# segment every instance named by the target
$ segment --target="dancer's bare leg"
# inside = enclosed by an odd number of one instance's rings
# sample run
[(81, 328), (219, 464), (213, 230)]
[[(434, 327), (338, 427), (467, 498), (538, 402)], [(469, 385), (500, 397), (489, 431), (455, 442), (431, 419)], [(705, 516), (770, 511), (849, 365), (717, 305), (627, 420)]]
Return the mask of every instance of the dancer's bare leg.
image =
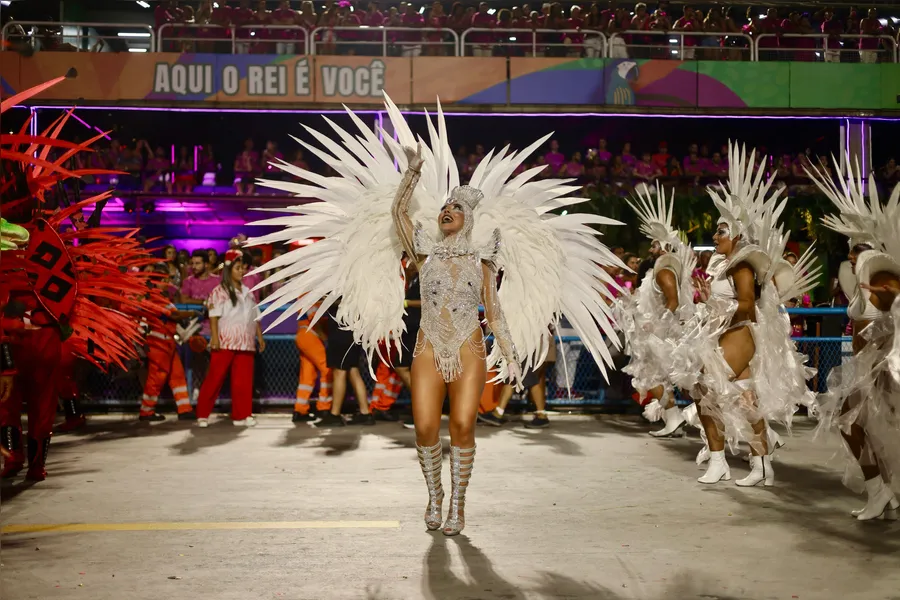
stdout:
[[(485, 359), (472, 351), (469, 343), (464, 343), (460, 349), (460, 356), (462, 364), (462, 372), (459, 378), (449, 384), (450, 404), (450, 428), (451, 446), (456, 446), (462, 448), (472, 448), (475, 444), (474, 432), (478, 409), (486, 380), (486, 368)], [(474, 335), (480, 339), (481, 333), (477, 331)]]
[(411, 380), (412, 409), (416, 435), (416, 441), (419, 446), (433, 446), (439, 442), (441, 414), (442, 405), (447, 393), (447, 386), (441, 374), (436, 368), (433, 350), (430, 343), (426, 342), (425, 346), (419, 355), (414, 358), (410, 374)]

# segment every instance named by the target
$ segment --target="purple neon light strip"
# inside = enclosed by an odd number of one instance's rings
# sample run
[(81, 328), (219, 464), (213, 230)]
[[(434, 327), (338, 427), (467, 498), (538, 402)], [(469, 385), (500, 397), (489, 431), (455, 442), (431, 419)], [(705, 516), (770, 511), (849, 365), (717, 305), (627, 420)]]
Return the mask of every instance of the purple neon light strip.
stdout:
[[(579, 112), (549, 113), (536, 112), (458, 112), (452, 111), (445, 111), (446, 116), (490, 117), (624, 117), (647, 118), (703, 119), (761, 119), (784, 120), (836, 120), (850, 118), (856, 118), (866, 121), (875, 121), (898, 122), (900, 117), (859, 117), (839, 114), (831, 115), (750, 115), (728, 114), (666, 114)], [(133, 111), (142, 112), (224, 113), (285, 114), (346, 114), (345, 110), (291, 109), (252, 109), (232, 108), (134, 107), (109, 106), (80, 106), (79, 110)], [(366, 109), (364, 110), (353, 110), (355, 114), (383, 115), (385, 111)], [(404, 115), (415, 115), (436, 114), (422, 111), (400, 110)], [(41, 109), (64, 109), (60, 106), (42, 106), (31, 107)]]

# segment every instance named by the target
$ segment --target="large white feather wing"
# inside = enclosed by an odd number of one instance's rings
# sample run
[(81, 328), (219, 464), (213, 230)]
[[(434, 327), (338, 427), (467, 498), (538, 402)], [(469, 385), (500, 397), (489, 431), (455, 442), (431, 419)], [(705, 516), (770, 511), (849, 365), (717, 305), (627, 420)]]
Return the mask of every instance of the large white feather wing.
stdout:
[[(321, 307), (312, 320), (313, 325), (338, 299), (337, 319), (341, 325), (353, 331), (355, 340), (362, 345), (370, 360), (382, 341), (389, 341), (400, 351), (400, 336), (404, 329), (403, 313), (404, 288), (400, 266), (402, 247), (391, 218), (391, 206), (407, 162), (400, 146), (415, 145), (415, 140), (402, 116), (390, 100), (386, 98), (394, 130), (399, 136), (399, 144), (393, 140), (387, 147), (370, 128), (351, 111), (347, 111), (357, 130), (351, 133), (325, 118), (333, 133), (331, 137), (307, 127), (307, 132), (321, 147), (296, 139), (304, 148), (337, 172), (338, 176), (326, 177), (281, 161), (276, 166), (301, 182), (260, 180), (259, 185), (284, 191), (313, 201), (290, 208), (290, 215), (263, 220), (253, 224), (282, 227), (278, 232), (250, 239), (248, 245), (295, 242), (317, 238), (321, 241), (294, 249), (259, 268), (261, 272), (281, 269), (261, 282), (258, 288), (283, 280), (284, 285), (267, 299), (270, 303), (262, 315), (284, 310), (273, 325), (293, 316), (304, 314), (321, 301)], [(445, 156), (451, 156), (446, 136), (432, 136), (432, 147), (423, 144), (423, 153), (433, 160), (427, 161), (422, 173), (423, 186), (413, 196), (411, 211), (418, 211), (420, 205), (434, 206), (436, 194), (443, 193), (452, 178)], [(446, 135), (446, 127), (441, 122), (441, 133)]]
[[(551, 340), (547, 327), (564, 315), (592, 355), (604, 375), (612, 360), (604, 338), (610, 338), (617, 347), (620, 343), (614, 327), (611, 307), (612, 293), (607, 284), (616, 285), (602, 265), (625, 266), (598, 238), (600, 234), (592, 225), (616, 225), (622, 223), (589, 213), (552, 214), (552, 210), (581, 203), (587, 199), (569, 195), (581, 188), (567, 180), (549, 179), (530, 181), (541, 169), (535, 168), (511, 177), (524, 160), (547, 140), (546, 136), (521, 152), (508, 154), (506, 149), (487, 155), (474, 173), (470, 184), (484, 192), (484, 198), (475, 213), (476, 221), (473, 237), (476, 247), (488, 245), (495, 230), (499, 230), (501, 243), (495, 262), (503, 272), (499, 298), (514, 344), (527, 369), (543, 362)], [(489, 359), (490, 365), (501, 364), (498, 379), (506, 378), (505, 367), (500, 361), (499, 350), (496, 345)]]

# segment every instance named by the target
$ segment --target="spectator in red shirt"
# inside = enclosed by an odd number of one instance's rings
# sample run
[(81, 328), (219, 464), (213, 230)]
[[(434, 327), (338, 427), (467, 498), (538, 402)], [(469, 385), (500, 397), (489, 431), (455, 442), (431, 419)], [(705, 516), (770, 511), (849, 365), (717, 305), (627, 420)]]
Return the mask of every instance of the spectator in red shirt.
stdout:
[[(272, 13), (271, 18), (271, 24), (279, 26), (297, 26), (299, 23), (299, 14), (290, 7), (290, 0), (281, 0), (279, 8)], [(290, 29), (273, 30), (272, 37), (278, 40), (276, 43), (276, 53), (291, 55), (296, 53), (296, 32)]]
[(250, 6), (250, 0), (240, 0), (240, 5), (231, 12), (231, 23), (236, 29), (236, 38), (240, 40), (237, 44), (237, 53), (242, 54), (246, 54), (250, 52), (250, 47), (251, 31), (249, 27), (254, 18), (254, 12)]
[(421, 55), (422, 47), (423, 32), (414, 30), (425, 28), (425, 19), (416, 9), (412, 3), (406, 5), (406, 11), (401, 20), (403, 27), (411, 31), (399, 33), (396, 39), (400, 42), (402, 55), (406, 57), (415, 57)]
[[(794, 60), (798, 61), (809, 62), (815, 61), (815, 50), (817, 46), (817, 39), (813, 37), (804, 37), (795, 39), (795, 47), (798, 49), (795, 54)], [(810, 21), (808, 13), (804, 13), (801, 17), (798, 27), (798, 33), (809, 36), (815, 33)]]
[(175, 38), (177, 37), (173, 28), (169, 27), (164, 30), (160, 35), (160, 30), (164, 24), (174, 23), (179, 20), (180, 12), (177, 5), (177, 0), (163, 0), (154, 10), (154, 15), (155, 27), (157, 34), (163, 42), (163, 50), (169, 52), (177, 51), (179, 45)]
[(781, 33), (780, 23), (778, 19), (777, 11), (774, 7), (768, 9), (766, 17), (759, 21), (758, 26), (758, 34), (766, 34), (766, 37), (758, 39), (758, 44), (760, 60), (777, 60), (778, 56), (777, 52), (773, 50), (779, 48), (779, 37)]
[(353, 10), (350, 0), (341, 0), (338, 9), (338, 24), (342, 28), (337, 34), (338, 39), (342, 42), (337, 50), (341, 54), (354, 55), (359, 54), (359, 47), (355, 42), (359, 41), (361, 33), (357, 31), (352, 31), (344, 30), (343, 28), (358, 28), (362, 25), (362, 21), (359, 15)]
[(675, 21), (673, 28), (675, 32), (681, 32), (683, 39), (684, 52), (683, 57), (684, 60), (692, 60), (696, 58), (695, 49), (696, 43), (696, 36), (686, 35), (684, 34), (698, 30), (695, 23), (694, 12), (691, 6), (685, 6), (683, 10), (683, 16)]
[(262, 155), (262, 163), (263, 175), (269, 179), (281, 179), (284, 172), (272, 163), (278, 164), (284, 159), (283, 155), (278, 149), (277, 143), (270, 140), (267, 145)]
[(267, 41), (271, 38), (272, 31), (268, 28), (272, 21), (272, 16), (266, 7), (266, 0), (258, 0), (257, 9), (253, 14), (251, 21), (253, 26), (250, 33), (254, 41), (249, 51), (254, 54), (268, 54), (272, 53), (275, 45)]
[(572, 6), (570, 10), (570, 16), (565, 25), (566, 29), (571, 30), (577, 30), (579, 33), (565, 33), (563, 43), (567, 45), (567, 54), (571, 57), (578, 57), (582, 55), (584, 40), (584, 34), (580, 32), (584, 25), (584, 21), (581, 16), (582, 12), (580, 6)]
[(825, 19), (821, 26), (822, 33), (828, 36), (825, 41), (825, 47), (824, 58), (825, 62), (840, 62), (840, 55), (841, 47), (840, 36), (843, 34), (844, 28), (841, 22), (836, 19), (832, 10), (828, 9), (825, 12)]
[(672, 156), (668, 153), (666, 141), (659, 142), (658, 153), (652, 155), (651, 159), (654, 165), (656, 165), (664, 173)]
[(860, 61), (861, 63), (870, 64), (878, 62), (878, 52), (880, 45), (880, 41), (877, 36), (883, 34), (883, 29), (877, 17), (877, 10), (874, 8), (869, 9), (867, 17), (860, 21), (859, 30), (860, 35), (870, 37), (861, 37), (858, 42)]
[[(649, 31), (651, 19), (648, 13), (646, 4), (640, 1), (635, 7), (635, 13), (630, 24), (630, 29), (638, 31)], [(633, 46), (637, 45), (646, 46), (653, 45), (652, 36), (644, 35), (634, 35), (629, 43)], [(650, 58), (653, 49), (636, 49), (635, 58)]]
[(717, 152), (713, 154), (712, 158), (706, 166), (706, 169), (709, 175), (718, 178), (726, 177), (728, 173), (728, 166), (726, 162), (724, 162), (720, 153)]
[[(493, 55), (493, 46), (494, 34), (489, 32), (482, 31), (472, 33), (467, 36), (467, 40), (473, 44), (472, 51), (472, 55), (478, 57), (489, 57)], [(494, 29), (496, 25), (496, 20), (494, 16), (489, 13), (489, 5), (485, 2), (481, 2), (478, 7), (478, 12), (472, 17), (471, 24), (471, 28), (484, 29)]]
[(704, 163), (698, 152), (698, 148), (697, 144), (691, 144), (689, 148), (689, 152), (683, 161), (683, 170), (685, 175), (697, 177), (704, 175)]
[[(584, 22), (583, 27), (586, 31), (594, 31), (599, 32), (604, 31), (608, 23), (608, 20), (604, 21), (604, 17), (597, 4), (593, 3), (590, 8), (587, 17)], [(602, 48), (602, 41), (600, 36), (590, 34), (584, 37), (585, 57), (600, 57)]]

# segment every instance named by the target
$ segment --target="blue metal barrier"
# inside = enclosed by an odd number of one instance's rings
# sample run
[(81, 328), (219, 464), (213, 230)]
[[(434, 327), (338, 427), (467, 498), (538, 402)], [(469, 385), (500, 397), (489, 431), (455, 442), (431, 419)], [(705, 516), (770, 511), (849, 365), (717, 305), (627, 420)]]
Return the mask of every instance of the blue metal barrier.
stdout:
[[(557, 362), (547, 370), (547, 402), (550, 407), (575, 406), (613, 408), (631, 404), (633, 391), (628, 377), (619, 371), (627, 362), (628, 358), (612, 349), (616, 370), (608, 371), (609, 382), (605, 379), (578, 337), (563, 337), (557, 344)], [(299, 356), (293, 333), (266, 334), (267, 347), (265, 352), (257, 357), (254, 387), (256, 400), (260, 405), (286, 407), (294, 403), (299, 371)], [(841, 308), (820, 309), (788, 309), (790, 317), (804, 317), (806, 335), (795, 338), (799, 350), (809, 356), (809, 365), (817, 369), (818, 374), (810, 383), (811, 389), (818, 392), (825, 391), (828, 372), (850, 354), (851, 338), (839, 335), (821, 336), (821, 323), (812, 323), (807, 317), (823, 317), (841, 322), (832, 323), (831, 329), (843, 332), (847, 312)], [(95, 404), (115, 409), (134, 409), (139, 405), (142, 392), (141, 367), (137, 365), (128, 371), (107, 374), (91, 372), (86, 390)], [(194, 401), (208, 362), (208, 352), (196, 354), (185, 343), (179, 349)], [(175, 407), (167, 389), (160, 400), (162, 411)], [(360, 369), (371, 394), (374, 387), (365, 364), (361, 362)], [(227, 381), (220, 398), (221, 405), (227, 404), (230, 394)], [(566, 385), (564, 360), (571, 380), (571, 397)], [(403, 404), (410, 400), (405, 389), (397, 402)], [(183, 310), (194, 310), (202, 307), (178, 306)], [(513, 402), (520, 401), (518, 395)]]

